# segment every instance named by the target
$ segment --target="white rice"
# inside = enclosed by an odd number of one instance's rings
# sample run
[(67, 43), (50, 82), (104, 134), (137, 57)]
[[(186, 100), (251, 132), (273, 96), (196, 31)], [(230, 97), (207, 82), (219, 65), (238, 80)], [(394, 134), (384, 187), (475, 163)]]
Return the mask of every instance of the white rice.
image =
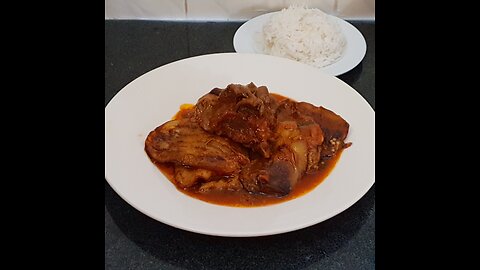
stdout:
[(317, 67), (323, 67), (332, 64), (340, 59), (346, 46), (346, 41), (337, 22), (332, 19), (332, 17), (318, 9), (311, 9), (299, 6), (291, 6), (271, 16), (269, 20), (263, 28), (263, 49), (265, 53), (272, 55), (291, 59)]

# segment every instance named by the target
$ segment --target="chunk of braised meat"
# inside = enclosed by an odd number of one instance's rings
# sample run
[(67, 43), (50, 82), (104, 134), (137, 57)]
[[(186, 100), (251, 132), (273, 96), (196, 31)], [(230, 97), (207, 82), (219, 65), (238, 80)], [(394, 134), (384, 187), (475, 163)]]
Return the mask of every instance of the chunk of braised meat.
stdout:
[(324, 140), (324, 135), (322, 130), (318, 123), (310, 116), (300, 112), (298, 108), (298, 103), (287, 98), (280, 103), (276, 112), (277, 120), (279, 124), (283, 122), (294, 121), (300, 131), (301, 137), (307, 144), (307, 173), (317, 170), (320, 160), (320, 155), (322, 148), (321, 146)]
[(214, 172), (210, 170), (192, 168), (181, 165), (174, 165), (174, 179), (181, 187), (186, 188), (191, 187), (198, 183), (198, 182), (207, 181), (214, 175)]
[(349, 124), (343, 118), (332, 111), (325, 108), (321, 106), (317, 107), (309, 103), (303, 102), (299, 102), (297, 107), (299, 112), (305, 115), (310, 116), (319, 124), (322, 129), (326, 140), (329, 140), (334, 138), (338, 140), (344, 141), (348, 134), (349, 128)]
[(343, 118), (332, 111), (320, 106), (321, 107), (317, 107), (309, 103), (303, 102), (298, 102), (297, 107), (299, 112), (307, 116), (311, 116), (317, 124), (318, 123), (322, 130), (324, 135), (324, 142), (322, 145), (322, 151), (321, 158), (329, 158), (333, 156), (340, 150), (349, 147), (352, 143), (345, 143), (344, 139), (345, 140), (348, 134), (349, 130), (349, 124)]
[(243, 189), (243, 187), (239, 179), (238, 175), (234, 175), (231, 177), (225, 177), (214, 181), (210, 181), (205, 183), (201, 183), (200, 188), (199, 186), (198, 191), (203, 192), (209, 192), (214, 190), (217, 191), (238, 191)]
[[(176, 120), (170, 121), (158, 127), (148, 135), (145, 144), (145, 149), (149, 157), (155, 162), (170, 163), (180, 166), (184, 166), (211, 171), (218, 175), (228, 175), (240, 172), (241, 167), (249, 163), (249, 159), (246, 152), (240, 146), (226, 138), (213, 134), (207, 133), (194, 122), (187, 118), (187, 119)], [(181, 172), (186, 178), (192, 178), (187, 174), (190, 172)], [(201, 170), (202, 177), (205, 178), (207, 174)]]
[(195, 187), (201, 192), (208, 192), (214, 190), (219, 191), (223, 190), (234, 191), (238, 191), (244, 188), (239, 180), (238, 174), (234, 174), (231, 176), (221, 176), (209, 170), (192, 168), (180, 165), (176, 165), (174, 168), (174, 180), (180, 187), (185, 188), (190, 188)]
[(230, 84), (224, 89), (215, 88), (209, 93), (199, 99), (195, 107), (196, 113), (196, 120), (205, 131), (229, 138), (233, 141), (239, 143), (248, 148), (260, 153), (263, 157), (268, 157), (272, 154), (268, 141), (272, 136), (276, 125), (275, 114), (277, 103), (275, 99), (270, 97), (267, 88), (263, 86), (257, 87), (252, 83), (245, 86), (238, 84)]
[[(245, 189), (251, 192), (258, 193), (275, 194), (280, 196), (287, 195), (306, 172), (309, 161), (309, 137), (304, 136), (304, 131), (302, 131), (295, 121), (285, 121), (278, 123), (275, 135), (274, 150), (271, 159), (256, 159), (249, 165), (242, 169), (241, 176), (242, 183)], [(319, 127), (315, 124), (311, 124), (310, 127)], [(321, 145), (318, 144), (316, 149)]]

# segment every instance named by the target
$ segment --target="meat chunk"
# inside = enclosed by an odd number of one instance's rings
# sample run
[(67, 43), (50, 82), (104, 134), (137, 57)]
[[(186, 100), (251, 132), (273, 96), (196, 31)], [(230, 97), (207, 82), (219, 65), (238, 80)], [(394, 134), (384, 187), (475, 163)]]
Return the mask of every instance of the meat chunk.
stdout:
[(261, 193), (282, 196), (289, 194), (293, 188), (304, 174), (306, 166), (306, 145), (304, 141), (298, 141), (288, 146), (283, 146), (274, 153), (270, 159), (259, 159), (255, 160), (247, 166), (242, 169), (240, 178), (243, 186), (247, 191), (254, 193)]
[(238, 174), (234, 176), (229, 178), (223, 178), (216, 181), (211, 181), (204, 183), (203, 182), (199, 188), (200, 193), (201, 192), (208, 192), (213, 190), (218, 191), (222, 191), (226, 190), (231, 191), (238, 191), (244, 188), (239, 180)]
[(241, 181), (246, 190), (251, 192), (258, 193), (275, 194), (281, 196), (288, 194), (307, 170), (308, 158), (308, 143), (307, 139), (303, 137), (302, 132), (295, 121), (283, 121), (278, 124), (275, 134), (275, 138), (274, 151), (270, 159), (260, 159), (252, 162), (250, 166), (246, 166), (242, 171)]
[(196, 106), (196, 118), (201, 127), (206, 131), (212, 133), (229, 138), (233, 141), (239, 143), (248, 148), (259, 152), (265, 157), (270, 157), (271, 151), (268, 140), (272, 135), (276, 124), (275, 117), (275, 111), (277, 104), (276, 100), (270, 97), (267, 88), (263, 86), (257, 87), (252, 83), (245, 86), (237, 84), (230, 84), (224, 89), (214, 89), (208, 94), (199, 99)]
[(316, 123), (318, 123), (322, 130), (324, 134), (326, 140), (328, 141), (334, 138), (337, 140), (344, 141), (348, 134), (349, 128), (349, 124), (342, 117), (327, 109), (323, 107), (317, 107), (309, 103), (303, 102), (298, 102), (298, 111), (302, 114), (312, 117)]
[(321, 146), (324, 140), (324, 134), (318, 123), (310, 116), (299, 111), (297, 102), (288, 99), (281, 102), (276, 112), (279, 125), (282, 123), (294, 122), (299, 130), (301, 137), (301, 139), (305, 141), (307, 146), (307, 172), (312, 172), (318, 169), (322, 147)]
[(315, 121), (321, 128), (324, 135), (324, 142), (322, 145), (322, 149), (321, 158), (329, 158), (336, 154), (335, 153), (344, 148), (350, 147), (351, 143), (345, 143), (344, 141), (348, 135), (349, 129), (349, 124), (342, 117), (327, 109), (323, 107), (317, 107), (309, 103), (303, 102), (298, 102), (297, 108), (300, 113), (312, 117)]
[(179, 165), (174, 166), (175, 171), (174, 178), (177, 183), (183, 188), (186, 188), (194, 186), (197, 182), (203, 181), (207, 181), (211, 178), (214, 173), (212, 171), (203, 169), (196, 169), (183, 166)]
[(153, 161), (160, 162), (166, 162), (174, 164), (212, 171), (220, 175), (228, 175), (239, 172), (242, 166), (249, 163), (249, 158), (243, 149), (235, 143), (225, 138), (212, 134), (207, 133), (191, 120), (187, 119), (177, 120), (170, 121), (158, 127), (148, 135), (145, 145), (145, 149), (148, 155)]

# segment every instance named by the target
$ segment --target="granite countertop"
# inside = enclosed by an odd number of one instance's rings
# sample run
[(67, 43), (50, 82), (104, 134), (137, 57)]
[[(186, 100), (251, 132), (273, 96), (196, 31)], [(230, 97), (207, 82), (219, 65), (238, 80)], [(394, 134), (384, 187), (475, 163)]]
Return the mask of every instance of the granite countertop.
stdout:
[[(119, 197), (105, 180), (105, 269), (282, 269), (375, 269), (375, 184), (365, 196), (347, 210), (332, 218), (319, 224), (297, 231), (271, 236), (244, 238), (225, 238), (197, 234), (174, 228), (156, 221), (139, 212)], [(234, 52), (232, 41), (234, 34), (242, 22), (205, 22), (117, 21), (105, 20), (105, 105), (127, 84), (139, 76), (162, 65), (187, 57), (211, 53), (226, 52)], [(375, 110), (375, 22), (350, 22), (361, 31), (367, 42), (367, 54), (361, 63), (352, 70), (338, 77), (359, 92)]]

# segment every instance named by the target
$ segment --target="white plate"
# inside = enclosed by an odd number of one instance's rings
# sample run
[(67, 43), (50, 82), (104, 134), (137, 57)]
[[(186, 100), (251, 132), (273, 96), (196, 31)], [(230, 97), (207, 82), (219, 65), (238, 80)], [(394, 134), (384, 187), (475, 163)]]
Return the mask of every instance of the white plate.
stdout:
[[(362, 197), (374, 183), (375, 114), (371, 107), (354, 89), (335, 77), (322, 73), (318, 69), (290, 60), (266, 55), (252, 54), (223, 53), (188, 58), (160, 67), (141, 76), (127, 85), (110, 101), (105, 110), (105, 178), (111, 186), (124, 200), (143, 213), (159, 221), (181, 229), (204, 234), (224, 236), (256, 236), (282, 233), (306, 227), (325, 220), (345, 210)], [(237, 208), (211, 204), (188, 196), (178, 191), (151, 162), (144, 151), (144, 141), (149, 132), (172, 117), (183, 103), (196, 103), (197, 99), (215, 87), (225, 87), (230, 83), (246, 84), (250, 82), (267, 86), (270, 91), (287, 96), (299, 101), (305, 101), (331, 109), (349, 122), (351, 127), (347, 140), (353, 142), (352, 146), (345, 150), (333, 171), (320, 185), (302, 197), (275, 205), (251, 208)]]
[[(359, 30), (349, 23), (337, 17), (330, 16), (337, 21), (341, 28), (347, 42), (344, 54), (341, 59), (327, 66), (318, 69), (335, 76), (340, 75), (349, 71), (358, 65), (364, 57), (366, 53), (366, 42), (363, 36)], [(236, 32), (234, 36), (233, 43), (235, 51), (241, 53), (253, 53), (264, 54), (261, 40), (263, 27), (272, 15), (279, 12), (273, 12), (258, 16), (244, 23)]]

